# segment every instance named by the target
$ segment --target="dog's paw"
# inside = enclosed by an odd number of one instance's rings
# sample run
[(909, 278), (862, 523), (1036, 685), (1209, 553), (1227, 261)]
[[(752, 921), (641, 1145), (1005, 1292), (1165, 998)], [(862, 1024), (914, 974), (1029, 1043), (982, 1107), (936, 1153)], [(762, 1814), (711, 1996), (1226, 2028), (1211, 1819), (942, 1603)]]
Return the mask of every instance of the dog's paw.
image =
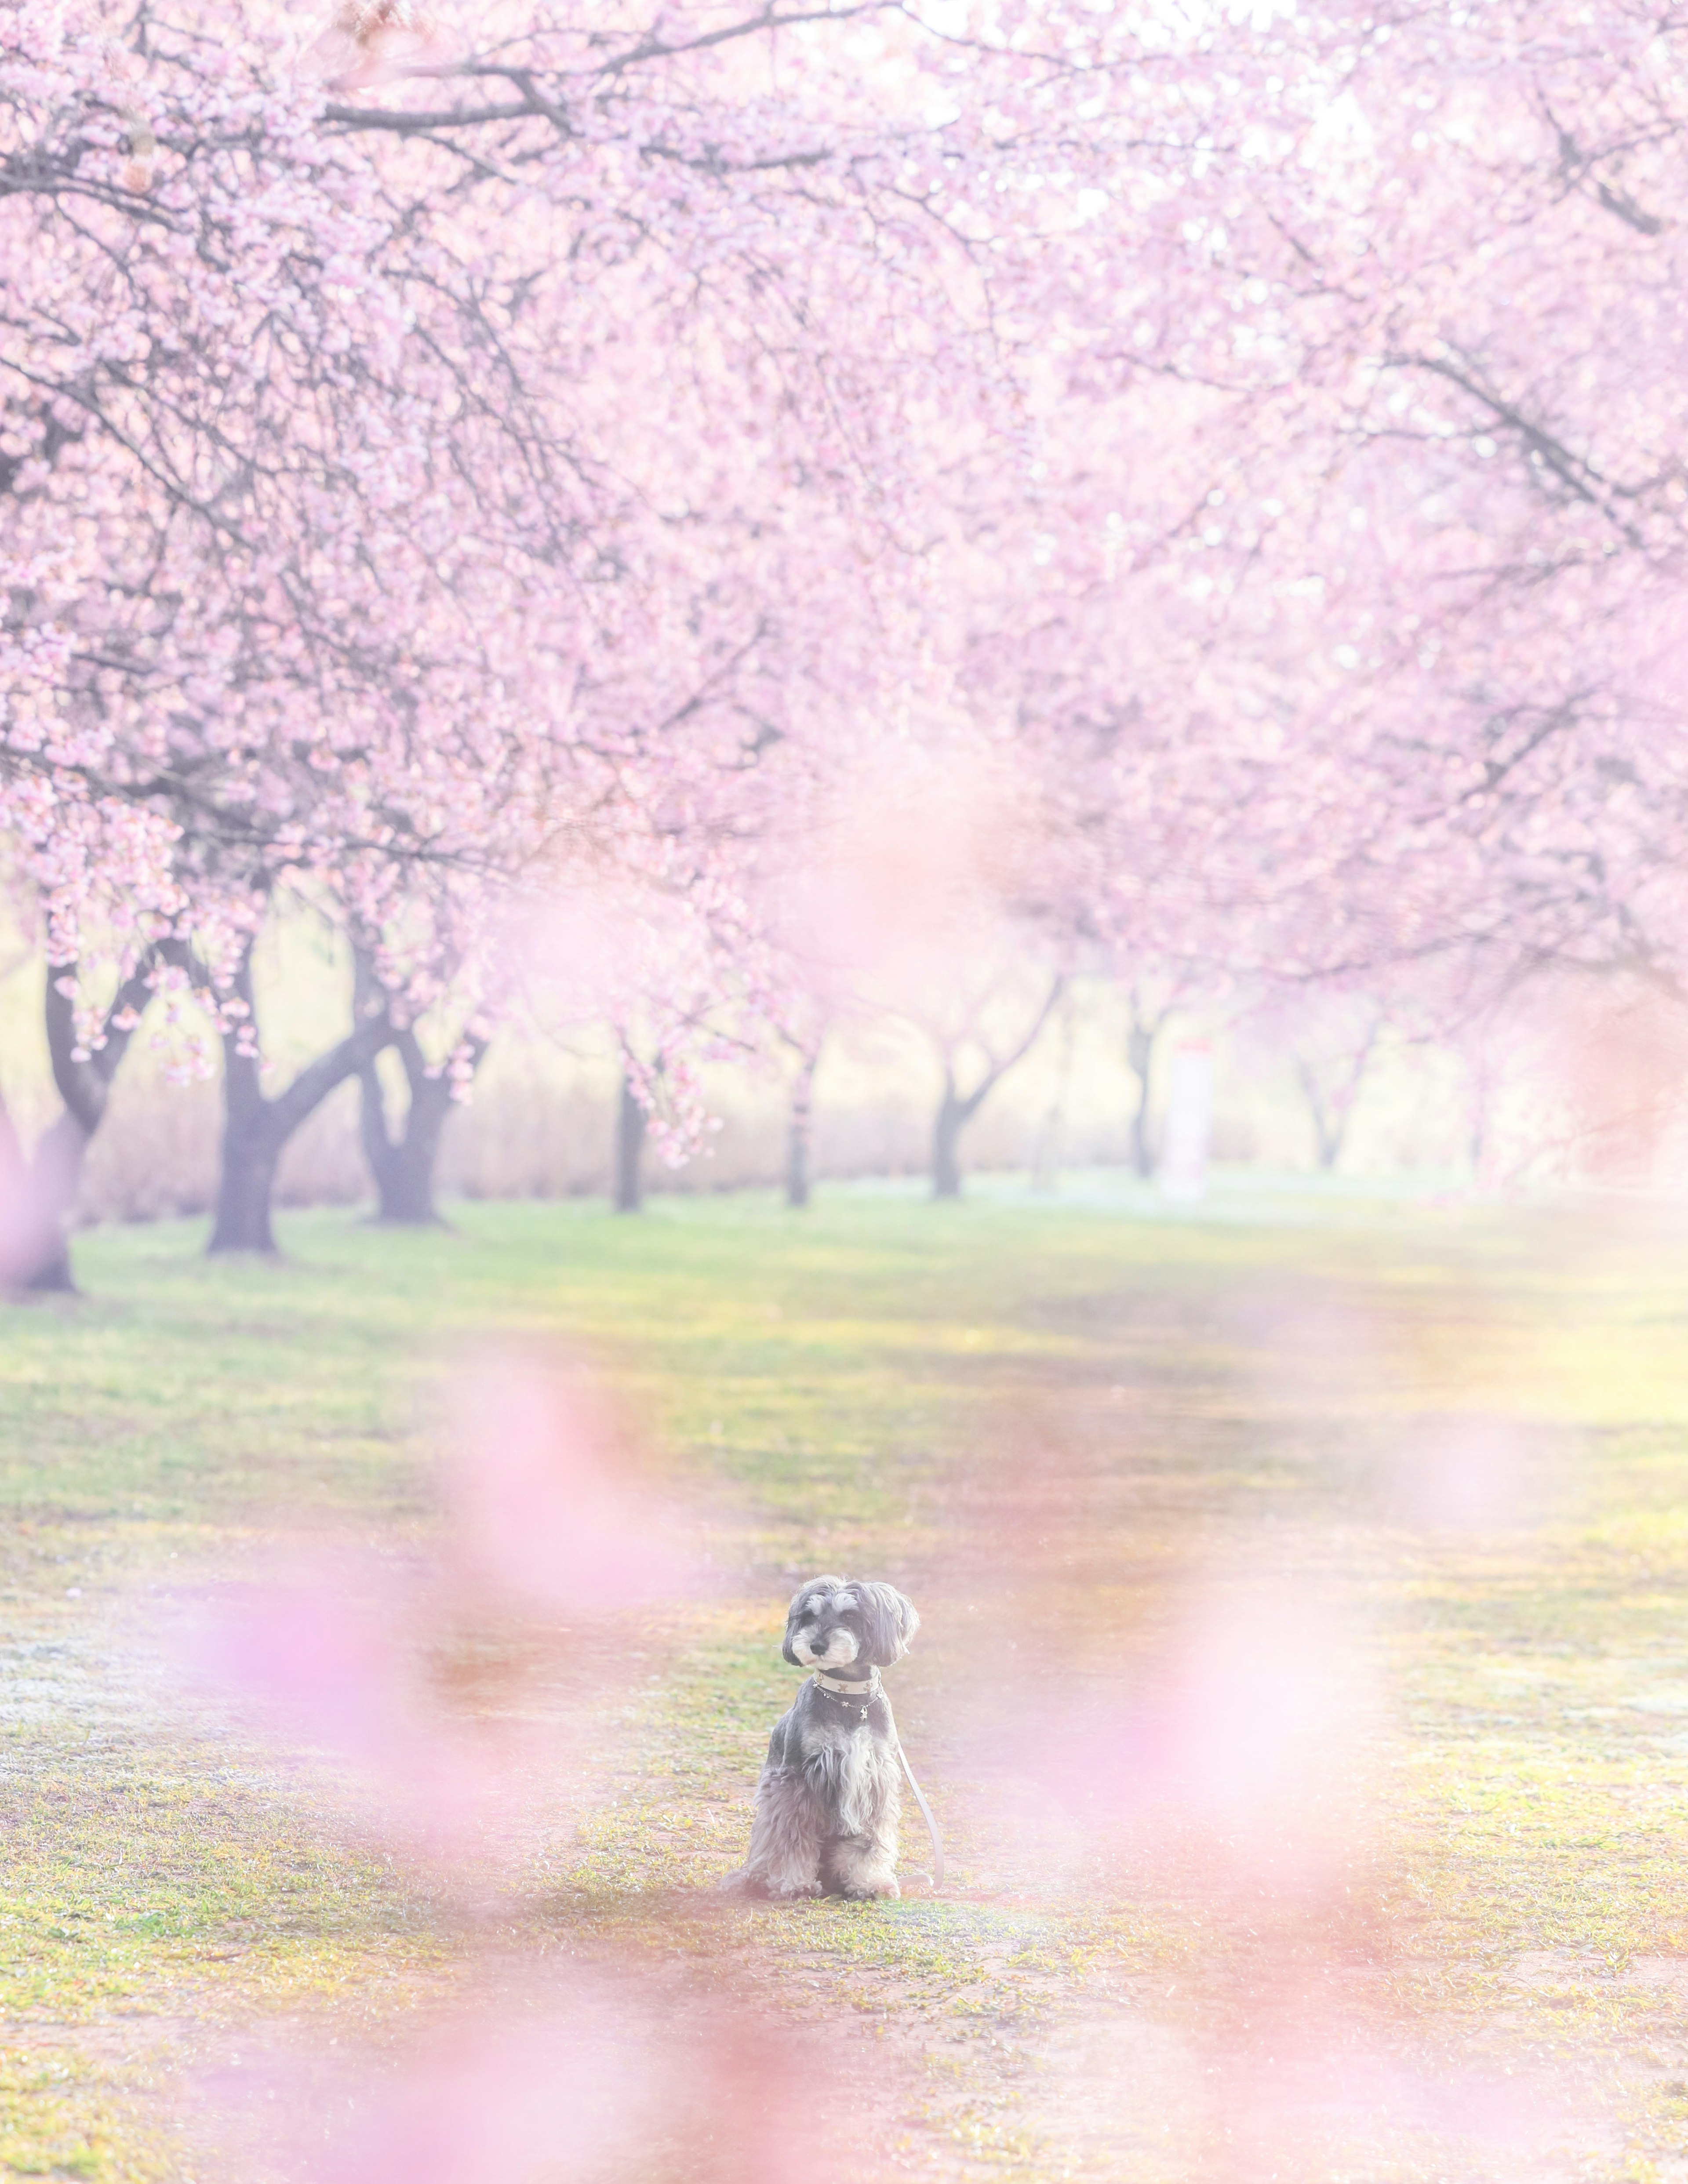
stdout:
[(793, 1902), (817, 1898), (824, 1892), (819, 1881), (781, 1889), (769, 1888), (764, 1891), (770, 1901)]
[(894, 1877), (889, 1877), (882, 1881), (847, 1886), (839, 1892), (846, 1900), (863, 1902), (900, 1898), (901, 1892), (898, 1880)]

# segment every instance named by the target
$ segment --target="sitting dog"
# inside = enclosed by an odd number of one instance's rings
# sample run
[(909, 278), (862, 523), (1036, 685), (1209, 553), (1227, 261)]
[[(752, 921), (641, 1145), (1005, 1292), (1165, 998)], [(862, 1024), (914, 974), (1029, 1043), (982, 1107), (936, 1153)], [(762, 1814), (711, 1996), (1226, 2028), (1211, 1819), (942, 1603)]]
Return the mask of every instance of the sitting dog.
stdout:
[(815, 1671), (773, 1730), (755, 1794), (751, 1841), (746, 1864), (724, 1885), (748, 1894), (781, 1900), (833, 1893), (855, 1900), (900, 1896), (895, 1874), (900, 1813), (900, 1752), (890, 1709), (879, 1685), (878, 1671), (905, 1656), (920, 1620), (911, 1602), (889, 1585), (822, 1574), (805, 1583), (791, 1601), (782, 1653), (788, 1663)]

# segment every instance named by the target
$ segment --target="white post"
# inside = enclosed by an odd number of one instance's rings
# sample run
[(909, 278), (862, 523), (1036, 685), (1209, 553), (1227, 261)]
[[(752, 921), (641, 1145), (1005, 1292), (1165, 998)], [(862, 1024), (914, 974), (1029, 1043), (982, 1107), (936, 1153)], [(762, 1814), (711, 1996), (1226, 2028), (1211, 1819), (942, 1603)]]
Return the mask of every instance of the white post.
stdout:
[(1168, 1200), (1195, 1203), (1205, 1197), (1212, 1106), (1213, 1061), (1209, 1041), (1183, 1042), (1172, 1051), (1168, 1076), (1168, 1095), (1160, 1173), (1162, 1193)]

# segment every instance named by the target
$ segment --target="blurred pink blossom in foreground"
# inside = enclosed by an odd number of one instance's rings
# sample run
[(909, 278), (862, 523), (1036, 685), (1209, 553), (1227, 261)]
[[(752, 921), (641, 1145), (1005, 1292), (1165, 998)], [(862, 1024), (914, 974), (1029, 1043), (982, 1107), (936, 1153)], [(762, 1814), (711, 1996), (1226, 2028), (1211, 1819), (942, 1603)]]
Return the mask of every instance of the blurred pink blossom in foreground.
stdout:
[[(1022, 1694), (1026, 1715), (1008, 1765), (1039, 1805), (1052, 1838), (1064, 1838), (1063, 1862), (1078, 1859), (1117, 1880), (1138, 1880), (1142, 1862), (1195, 1864), (1217, 1892), (1267, 1884), (1288, 1894), (1317, 1900), (1337, 1886), (1352, 1856), (1357, 1790), (1375, 1714), (1372, 1679), (1353, 1628), (1335, 1612), (1274, 1586), (1240, 1584), (1195, 1599), (1166, 1641), (1126, 1684), (1100, 1685), (1052, 1709), (1046, 1685)], [(978, 1729), (980, 1767), (995, 1773), (1003, 1765), (1001, 1730), (995, 1721)]]
[(838, 2141), (835, 2118), (827, 2117), (829, 2064), (811, 2052), (800, 2060), (718, 1991), (690, 1996), (669, 1982), (609, 1977), (592, 1970), (575, 1975), (565, 1997), (537, 1991), (465, 2010), (437, 2024), (396, 2054), (293, 2051), (237, 2060), (199, 2086), (199, 2133), (225, 2173), (273, 2184), (613, 2184), (682, 2172), (699, 2184), (824, 2184), (844, 2165), (826, 2150)]
[(407, 1583), (373, 1563), (342, 1556), (302, 1566), (285, 1582), (225, 1590), (205, 1601), (188, 1646), (192, 1666), (237, 1713), (290, 1758), (326, 1763), (338, 1785), (347, 1820), (406, 1854), (434, 1862), (513, 1855), (524, 1832), (526, 1808), (543, 1797), (546, 1781), (567, 1767), (574, 1741), (566, 1719), (532, 1722), (473, 1714), (448, 1705), (428, 1647), (438, 1633), (437, 1595), (418, 1577)]
[(628, 1460), (607, 1407), (578, 1373), (551, 1374), (524, 1361), (487, 1359), (456, 1384), (456, 1440), (441, 1472), (443, 1524), (437, 1557), (402, 1563), (357, 1549), (328, 1547), (295, 1556), (270, 1583), (221, 1590), (203, 1602), (187, 1647), (193, 1667), (220, 1694), (292, 1754), (326, 1759), (339, 1771), (354, 1817), (397, 1847), (429, 1859), (518, 1858), (549, 1829), (581, 1788), (582, 1761), (621, 1679), (616, 1618), (686, 1586), (688, 1567), (670, 1514), (627, 1476)]
[(1476, 1412), (1420, 1414), (1404, 1421), (1387, 1468), (1386, 1499), (1389, 1513), (1429, 1530), (1479, 1535), (1525, 1529), (1544, 1520), (1565, 1483), (1568, 1437), (1549, 1424)]
[(1189, 2177), (1209, 2184), (1339, 2184), (1345, 2178), (1458, 2177), (1462, 2184), (1515, 2184), (1545, 2173), (1535, 2164), (1563, 2142), (1587, 2143), (1588, 2115), (1579, 2113), (1564, 2085), (1535, 2069), (1451, 2062), (1407, 2035), (1390, 2042), (1376, 1971), (1321, 1948), (1303, 1931), (1290, 1948), (1256, 1947), (1242, 1929), (1227, 1972), (1213, 1964), (1180, 1970), (1165, 2019), (1093, 2007), (1057, 2041), (1027, 2123), (1070, 2153), (1074, 2175)]
[(672, 1519), (638, 1483), (627, 1444), (600, 1392), (579, 1371), (555, 1372), (516, 1357), (494, 1355), (462, 1372), (454, 1384), (454, 1438), (441, 1474), (449, 1524), (445, 1549), (453, 1575), (496, 1599), (569, 1618), (609, 1613), (672, 1596), (687, 1586), (689, 1574)]
[(1362, 2164), (1386, 2163), (1391, 2174), (1415, 2156), (1433, 2164), (1429, 2173), (1496, 2177), (1513, 2184), (1516, 2162), (1540, 2158), (1573, 2123), (1563, 2092), (1534, 2071), (1514, 2078), (1496, 2069), (1453, 2066), (1408, 2047), (1389, 2053), (1368, 2034), (1368, 2013), (1357, 1993), (1345, 2010), (1329, 1997), (1277, 1994), (1256, 2010), (1252, 2029), (1231, 2043), (1210, 2043), (1209, 2115), (1229, 2155), (1224, 2173), (1241, 2184), (1267, 2184), (1271, 2178), (1338, 2176)]

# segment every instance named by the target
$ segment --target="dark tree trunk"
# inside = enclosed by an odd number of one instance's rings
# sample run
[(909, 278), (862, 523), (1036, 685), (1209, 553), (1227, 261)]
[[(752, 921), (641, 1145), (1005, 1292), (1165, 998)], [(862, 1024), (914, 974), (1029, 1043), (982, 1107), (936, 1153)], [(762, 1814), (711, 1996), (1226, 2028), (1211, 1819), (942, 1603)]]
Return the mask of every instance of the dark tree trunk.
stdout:
[(250, 948), (236, 972), (235, 994), (247, 1007), (242, 1022), (224, 1035), (225, 1123), (218, 1192), (208, 1251), (276, 1252), (270, 1207), (279, 1156), (293, 1134), (338, 1085), (370, 1063), (394, 1034), (384, 1013), (367, 1013), (346, 1039), (299, 1072), (285, 1091), (271, 1099), (263, 1095), (257, 1047)]
[(955, 1199), (961, 1195), (960, 1145), (962, 1132), (1000, 1081), (1030, 1051), (1066, 987), (1065, 976), (1057, 976), (1025, 1036), (1004, 1057), (993, 1061), (978, 1083), (967, 1094), (960, 1093), (950, 1061), (944, 1063), (944, 1090), (934, 1123), (932, 1159), (933, 1195), (936, 1199)]
[(43, 1134), (36, 1149), (28, 1181), (37, 1224), (36, 1260), (23, 1284), (28, 1290), (42, 1293), (75, 1294), (76, 1288), (70, 1258), (69, 1222), (75, 1206), (91, 1135), (68, 1110), (60, 1113)]
[(1033, 1147), (1031, 1181), (1033, 1189), (1039, 1193), (1051, 1193), (1057, 1188), (1062, 1150), (1064, 1113), (1060, 1100), (1051, 1102), (1039, 1127)]
[(1296, 1060), (1297, 1074), (1314, 1128), (1318, 1166), (1324, 1172), (1334, 1170), (1344, 1150), (1361, 1084), (1370, 1062), (1381, 1028), (1380, 1023), (1371, 1028), (1354, 1058), (1345, 1084), (1340, 1080), (1328, 1098), (1312, 1065), (1304, 1056)]
[(43, 1242), (37, 1218), (30, 1163), (26, 1161), (20, 1139), (3, 1098), (0, 1095), (0, 1288), (13, 1294), (30, 1285), (30, 1277), (43, 1259)]
[(1055, 1089), (1038, 1134), (1033, 1151), (1032, 1180), (1033, 1189), (1044, 1193), (1056, 1190), (1064, 1150), (1066, 1130), (1066, 1109), (1070, 1089), (1074, 1045), (1074, 1019), (1069, 994), (1067, 1006), (1062, 1007), (1063, 1031), (1060, 1065)]
[(1156, 1160), (1150, 1132), (1150, 1109), (1153, 1057), (1156, 1041), (1165, 1022), (1165, 1014), (1149, 1021), (1139, 1014), (1134, 997), (1132, 1019), (1127, 1041), (1127, 1063), (1138, 1079), (1138, 1095), (1132, 1118), (1131, 1141), (1133, 1167), (1139, 1178), (1150, 1178), (1155, 1172)]
[(1304, 1058), (1297, 1061), (1297, 1074), (1314, 1129), (1318, 1164), (1322, 1172), (1334, 1169), (1340, 1157), (1346, 1131), (1346, 1115), (1341, 1110), (1328, 1107), (1312, 1067)]
[(153, 991), (148, 981), (156, 959), (149, 953), (120, 987), (103, 1021), (101, 1043), (84, 1057), (78, 1057), (74, 994), (61, 990), (61, 982), (74, 988), (75, 966), (49, 966), (44, 1000), (44, 1025), (54, 1081), (65, 1106), (38, 1143), (24, 1184), (26, 1242), (19, 1256), (14, 1285), (36, 1293), (75, 1293), (68, 1236), (89, 1145), (105, 1116), (113, 1081)]
[(436, 1225), (440, 1220), (434, 1198), (435, 1170), (442, 1135), (453, 1104), (448, 1081), (407, 1070), (410, 1098), (401, 1130), (395, 1136), (388, 1123), (383, 1091), (376, 1067), (370, 1063), (359, 1072), (361, 1138), (377, 1195), (376, 1221), (401, 1225)]
[[(393, 1041), (404, 1068), (409, 1099), (402, 1128), (396, 1134), (390, 1124), (380, 1075), (373, 1058), (359, 1070), (361, 1140), (377, 1193), (376, 1219), (380, 1223), (416, 1226), (440, 1224), (434, 1194), (438, 1154), (445, 1127), (457, 1102), (452, 1098), (454, 1080), (443, 1067), (432, 1072), (413, 1028), (396, 1030)], [(367, 957), (358, 958), (358, 1001), (361, 1011), (382, 998)], [(465, 1042), (471, 1075), (486, 1054), (487, 1041), (478, 1038)]]
[(617, 1115), (614, 1206), (618, 1213), (636, 1213), (642, 1211), (643, 1197), (643, 1156), (648, 1120), (645, 1110), (636, 1097), (630, 1078), (623, 1073)]
[(962, 1195), (960, 1146), (961, 1135), (978, 1102), (958, 1097), (952, 1078), (946, 1072), (945, 1086), (934, 1124), (932, 1166), (933, 1198), (955, 1199)]
[[(267, 1112), (270, 1104), (259, 1095), (253, 1100), (243, 1097), (226, 1099), (220, 1175), (212, 1232), (207, 1249), (211, 1254), (238, 1250), (273, 1255), (276, 1250), (271, 1217), (271, 1202), (276, 1172), (284, 1139), (274, 1117)], [(242, 1062), (242, 1072), (249, 1066), (255, 1080), (258, 1065)]]
[(818, 1051), (804, 1056), (792, 1089), (789, 1119), (786, 1178), (786, 1203), (793, 1209), (806, 1208), (810, 1202), (813, 1084), (819, 1057)]
[(1471, 1111), (1468, 1144), (1474, 1182), (1480, 1185), (1490, 1147), (1493, 1084), (1487, 1054), (1479, 1045), (1474, 1052), (1468, 1049), (1467, 1066), (1470, 1081)]

